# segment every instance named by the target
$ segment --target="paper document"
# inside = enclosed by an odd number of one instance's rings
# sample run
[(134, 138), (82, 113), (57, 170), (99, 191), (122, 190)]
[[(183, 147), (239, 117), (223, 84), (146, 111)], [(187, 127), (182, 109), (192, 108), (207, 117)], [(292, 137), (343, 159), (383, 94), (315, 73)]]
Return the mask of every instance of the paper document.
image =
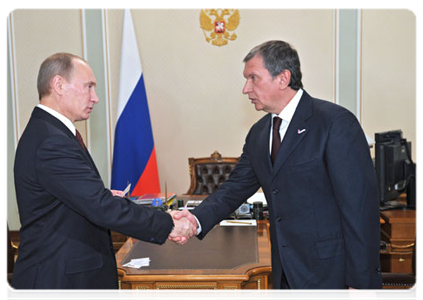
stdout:
[(131, 184), (128, 184), (128, 185), (123, 192), (125, 196), (130, 190), (131, 186)]
[(135, 268), (137, 268), (138, 269), (142, 267), (148, 267), (150, 263), (150, 258), (139, 258), (137, 259), (131, 259), (131, 261), (122, 266), (124, 267)]

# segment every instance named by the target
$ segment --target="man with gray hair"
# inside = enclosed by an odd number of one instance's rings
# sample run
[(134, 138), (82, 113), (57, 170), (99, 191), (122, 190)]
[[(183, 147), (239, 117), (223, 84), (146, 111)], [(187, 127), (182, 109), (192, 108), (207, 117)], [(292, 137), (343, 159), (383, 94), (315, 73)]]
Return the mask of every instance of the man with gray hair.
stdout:
[[(274, 288), (309, 289), (382, 288), (379, 254), (380, 227), (376, 177), (365, 136), (359, 123), (353, 114), (341, 106), (311, 97), (303, 88), (299, 57), (296, 50), (284, 41), (268, 41), (254, 48), (245, 58), (244, 76), (246, 80), (243, 90), (257, 110), (269, 113), (252, 126), (247, 136), (240, 160), (228, 179), (219, 189), (192, 211), (193, 216), (187, 211), (178, 214), (177, 218), (183, 216), (188, 217), (198, 228), (198, 236), (201, 240), (215, 225), (235, 210), (261, 187), (266, 197), (269, 210), (273, 283)], [(174, 242), (183, 243), (177, 237)]]
[(19, 252), (13, 275), (12, 286), (18, 289), (104, 289), (118, 288), (117, 267), (109, 229), (152, 243), (163, 244), (169, 236), (180, 235), (186, 238), (196, 233), (187, 219), (173, 221), (169, 214), (150, 208), (137, 205), (119, 196), (123, 196), (122, 191), (111, 191), (105, 187), (98, 171), (75, 126), (74, 122), (88, 119), (93, 107), (99, 100), (95, 91), (96, 80), (92, 70), (86, 61), (79, 57), (66, 53), (58, 53), (46, 59), (39, 68), (38, 87), (40, 104), (34, 109), (28, 124), (21, 137), (16, 152), (14, 169), (15, 185), (21, 225)]

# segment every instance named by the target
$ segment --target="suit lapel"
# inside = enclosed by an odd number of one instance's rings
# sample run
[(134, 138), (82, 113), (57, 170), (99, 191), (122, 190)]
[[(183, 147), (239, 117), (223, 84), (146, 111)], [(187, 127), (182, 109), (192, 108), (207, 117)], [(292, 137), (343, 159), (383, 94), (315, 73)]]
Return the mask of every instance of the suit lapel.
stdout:
[(74, 140), (79, 144), (79, 143), (76, 138), (66, 125), (65, 125), (58, 119), (52, 115), (40, 108), (36, 107), (35, 107), (33, 112), (33, 116), (37, 118), (41, 119), (47, 122), (53, 126), (59, 129), (70, 138)]
[(98, 171), (94, 162), (91, 156), (87, 149), (86, 151), (84, 151), (92, 168), (99, 177), (101, 177), (99, 171)]
[(275, 163), (273, 169), (273, 175), (276, 175), (280, 168), (283, 166), (290, 155), (300, 143), (309, 132), (310, 130), (309, 126), (306, 121), (312, 114), (312, 104), (311, 97), (304, 91), (293, 117), (289, 125), (277, 155)]
[(33, 116), (45, 120), (53, 126), (59, 129), (65, 134), (72, 140), (77, 143), (81, 150), (84, 154), (85, 159), (96, 173), (99, 177), (100, 175), (89, 153), (88, 154), (88, 149), (86, 150), (82, 148), (74, 134), (70, 131), (68, 127), (61, 122), (60, 120), (43, 110), (37, 107), (35, 107), (33, 111)]
[(264, 122), (264, 126), (262, 130), (261, 129), (260, 134), (258, 142), (259, 148), (259, 152), (257, 157), (259, 157), (264, 159), (264, 165), (263, 163), (266, 172), (270, 174), (272, 171), (272, 164), (270, 155), (269, 140), (271, 121), (271, 114), (268, 114), (267, 117), (266, 122)]

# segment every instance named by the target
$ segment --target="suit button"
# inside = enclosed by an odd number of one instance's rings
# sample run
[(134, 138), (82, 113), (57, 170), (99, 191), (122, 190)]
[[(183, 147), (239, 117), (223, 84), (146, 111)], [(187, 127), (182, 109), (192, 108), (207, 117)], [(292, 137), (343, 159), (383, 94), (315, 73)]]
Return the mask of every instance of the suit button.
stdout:
[(276, 221), (279, 222), (281, 221), (281, 217), (277, 216), (279, 217), (276, 217)]
[(277, 189), (273, 189), (272, 192), (274, 194), (276, 194), (280, 191)]

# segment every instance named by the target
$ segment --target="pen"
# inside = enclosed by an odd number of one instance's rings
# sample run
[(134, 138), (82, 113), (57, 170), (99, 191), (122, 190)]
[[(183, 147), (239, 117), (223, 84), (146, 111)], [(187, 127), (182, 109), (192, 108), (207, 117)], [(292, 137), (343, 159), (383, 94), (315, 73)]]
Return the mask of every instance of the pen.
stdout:
[(243, 222), (245, 221), (233, 221), (229, 220), (225, 222), (229, 223), (242, 224), (246, 224), (251, 225), (252, 223), (248, 221)]

